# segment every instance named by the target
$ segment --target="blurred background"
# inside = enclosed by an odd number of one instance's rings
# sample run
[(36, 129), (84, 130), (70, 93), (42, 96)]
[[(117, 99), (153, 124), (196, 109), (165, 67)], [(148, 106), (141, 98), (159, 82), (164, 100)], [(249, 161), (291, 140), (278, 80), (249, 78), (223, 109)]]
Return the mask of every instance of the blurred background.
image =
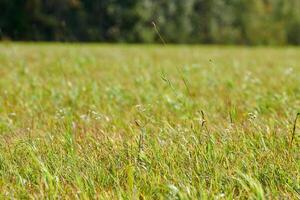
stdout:
[(154, 20), (161, 34), (167, 43), (187, 43), (220, 44), (267, 45), (300, 45), (300, 0), (0, 0), (0, 40), (32, 41), (101, 42), (152, 43), (161, 42), (152, 24)]

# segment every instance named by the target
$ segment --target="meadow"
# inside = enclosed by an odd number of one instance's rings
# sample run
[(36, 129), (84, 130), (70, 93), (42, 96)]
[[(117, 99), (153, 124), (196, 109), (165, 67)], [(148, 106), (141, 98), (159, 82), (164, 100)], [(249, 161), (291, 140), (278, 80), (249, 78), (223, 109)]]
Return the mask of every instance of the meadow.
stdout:
[(0, 43), (0, 199), (262, 199), (300, 199), (300, 118), (297, 123), (296, 117), (300, 110), (300, 47), (264, 47), (141, 45), (15, 43)]

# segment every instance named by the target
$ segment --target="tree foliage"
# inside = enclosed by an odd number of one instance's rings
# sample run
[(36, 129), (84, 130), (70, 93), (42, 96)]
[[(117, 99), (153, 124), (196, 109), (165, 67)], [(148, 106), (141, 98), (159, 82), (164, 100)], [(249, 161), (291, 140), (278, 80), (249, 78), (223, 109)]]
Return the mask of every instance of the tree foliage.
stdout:
[(263, 44), (300, 44), (300, 0), (177, 0), (0, 0), (0, 38), (16, 40), (69, 41), (135, 42), (158, 42), (159, 38), (153, 29), (152, 21), (156, 22), (161, 33), (167, 42), (172, 43), (209, 43), (258, 45)]

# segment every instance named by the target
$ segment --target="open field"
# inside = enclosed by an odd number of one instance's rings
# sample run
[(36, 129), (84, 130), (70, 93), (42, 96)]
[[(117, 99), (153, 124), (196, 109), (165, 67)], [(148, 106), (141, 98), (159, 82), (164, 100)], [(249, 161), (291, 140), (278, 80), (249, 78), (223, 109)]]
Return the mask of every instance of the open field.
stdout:
[(72, 199), (76, 198), (85, 199), (95, 198), (102, 199), (273, 199), (300, 199), (300, 119), (292, 132), (297, 112), (300, 112), (300, 48), (287, 47), (265, 48), (186, 46), (95, 45), (1, 43), (0, 48), (0, 198)]

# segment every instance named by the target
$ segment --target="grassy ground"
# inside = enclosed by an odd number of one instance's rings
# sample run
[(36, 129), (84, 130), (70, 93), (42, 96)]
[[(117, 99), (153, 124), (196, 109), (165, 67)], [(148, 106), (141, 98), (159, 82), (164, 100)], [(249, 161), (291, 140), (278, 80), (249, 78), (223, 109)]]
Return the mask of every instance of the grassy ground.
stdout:
[(300, 152), (299, 121), (293, 134), (296, 115), (300, 110), (300, 48), (253, 48), (235, 47), (157, 46), (30, 44), (1, 43), (0, 50), (0, 198), (72, 199), (76, 198), (85, 199), (95, 198), (113, 199), (296, 199), (300, 197)]

